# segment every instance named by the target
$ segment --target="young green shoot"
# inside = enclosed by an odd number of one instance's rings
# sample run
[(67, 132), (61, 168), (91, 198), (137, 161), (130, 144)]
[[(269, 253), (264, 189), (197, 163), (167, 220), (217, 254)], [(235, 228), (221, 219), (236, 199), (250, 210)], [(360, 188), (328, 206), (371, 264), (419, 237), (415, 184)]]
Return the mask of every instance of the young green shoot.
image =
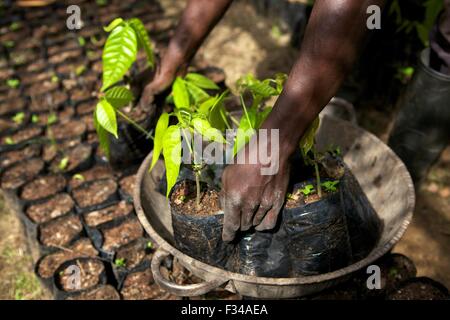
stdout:
[(119, 259), (115, 259), (114, 264), (116, 267), (121, 268), (125, 267), (126, 265), (126, 263), (125, 258), (117, 258)]
[(337, 186), (339, 183), (339, 181), (337, 180), (333, 181), (326, 181), (321, 184), (325, 189), (325, 191), (330, 193), (338, 191), (337, 190)]
[(12, 117), (12, 119), (15, 123), (19, 125), (23, 123), (25, 117), (25, 113), (24, 112), (20, 112), (16, 114)]
[(300, 191), (305, 197), (310, 195), (314, 193), (315, 193), (316, 190), (315, 189), (313, 185), (311, 184), (309, 184), (304, 187), (300, 189)]
[[(193, 145), (192, 136), (195, 134), (200, 134), (204, 140), (222, 143), (226, 143), (222, 131), (229, 126), (226, 115), (223, 103), (228, 91), (211, 97), (205, 90), (219, 90), (219, 88), (214, 82), (202, 75), (195, 73), (189, 73), (183, 78), (177, 77), (173, 83), (171, 95), (174, 105), (174, 111), (171, 113), (163, 113), (160, 117), (156, 125), (152, 163), (149, 170), (152, 170), (160, 155), (163, 154), (166, 169), (167, 189), (166, 195), (169, 196), (170, 192), (177, 180), (179, 173), (181, 162), (181, 155), (182, 143), (183, 137), (189, 150), (193, 163), (193, 167), (196, 183), (196, 207), (200, 208), (200, 196), (201, 194), (200, 183), (201, 172), (205, 167), (204, 159), (196, 153), (196, 149)], [(175, 117), (179, 122), (175, 125), (169, 125), (169, 117)]]
[[(135, 99), (131, 91), (127, 85), (117, 85), (118, 82), (122, 81), (137, 58), (137, 53), (139, 49), (143, 49), (146, 54), (146, 60), (149, 67), (153, 69), (155, 59), (154, 57), (153, 46), (143, 23), (140, 19), (136, 18), (125, 20), (121, 18), (116, 18), (107, 26), (103, 28), (109, 34), (104, 46), (102, 57), (103, 67), (101, 95), (94, 111), (94, 125), (98, 135), (101, 147), (107, 156), (109, 156), (109, 134), (118, 139), (118, 129), (117, 116), (119, 116), (143, 133), (149, 138), (153, 136), (141, 126), (127, 116), (120, 109), (132, 103)], [(107, 4), (104, 0), (103, 4)]]

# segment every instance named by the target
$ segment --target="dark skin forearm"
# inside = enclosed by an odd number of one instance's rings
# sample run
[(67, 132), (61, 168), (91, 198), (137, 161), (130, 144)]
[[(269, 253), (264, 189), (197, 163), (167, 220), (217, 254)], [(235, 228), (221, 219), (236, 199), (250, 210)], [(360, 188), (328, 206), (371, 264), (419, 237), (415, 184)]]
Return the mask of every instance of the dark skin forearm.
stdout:
[[(225, 215), (223, 234), (223, 239), (230, 242), (239, 230), (246, 231), (254, 225), (258, 231), (272, 229), (276, 224), (278, 215), (283, 205), (289, 180), (290, 164), (289, 159), (298, 147), (299, 141), (309, 126), (323, 108), (335, 94), (355, 60), (367, 31), (366, 23), (368, 16), (366, 12), (369, 5), (382, 5), (384, 0), (316, 0), (305, 35), (299, 56), (291, 71), (282, 93), (276, 103), (273, 110), (262, 126), (263, 129), (279, 129), (279, 144), (280, 148), (278, 156), (279, 168), (275, 175), (260, 175), (262, 164), (234, 164), (227, 167), (222, 176), (223, 187), (221, 200)], [(243, 150), (247, 159), (257, 157), (258, 142)], [(252, 139), (259, 140), (257, 135)]]
[(280, 128), (280, 141), (285, 142), (284, 146), (286, 153), (292, 153), (298, 146), (298, 142), (310, 124), (323, 108), (335, 94), (354, 62), (362, 45), (364, 37), (367, 32), (366, 21), (368, 17), (366, 13), (367, 7), (374, 4), (382, 6), (385, 0), (317, 0), (314, 6), (304, 38), (299, 56), (291, 71), (283, 92), (279, 98), (271, 115), (264, 124), (264, 128)]
[(163, 90), (170, 85), (175, 76), (183, 73), (194, 55), (207, 36), (224, 14), (233, 0), (189, 0), (185, 9), (182, 14), (174, 35), (169, 44), (167, 51), (163, 57), (156, 72), (154, 81), (150, 85), (150, 92), (157, 93)]
[(176, 65), (182, 65), (188, 63), (196, 52), (207, 36), (224, 14), (233, 0), (189, 0), (180, 20), (173, 38), (171, 39), (166, 57)]

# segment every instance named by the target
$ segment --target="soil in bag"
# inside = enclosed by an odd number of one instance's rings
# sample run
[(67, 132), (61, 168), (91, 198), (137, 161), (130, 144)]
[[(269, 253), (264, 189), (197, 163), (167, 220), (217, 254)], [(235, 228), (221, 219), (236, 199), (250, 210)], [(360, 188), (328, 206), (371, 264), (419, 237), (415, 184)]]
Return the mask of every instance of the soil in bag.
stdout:
[(211, 265), (225, 268), (234, 248), (234, 244), (228, 244), (222, 241), (222, 232), (224, 215), (219, 205), (219, 195), (217, 191), (210, 188), (204, 183), (201, 184), (200, 200), (200, 208), (196, 204), (196, 186), (194, 181), (189, 180), (185, 180), (176, 184), (170, 197), (170, 205), (172, 217), (172, 222), (176, 247), (184, 253), (194, 258)]
[(292, 195), (282, 212), (281, 232), (276, 235), (278, 241), (285, 244), (286, 251), (289, 255), (290, 265), (289, 276), (294, 277), (322, 274), (333, 271), (351, 264), (352, 256), (344, 209), (341, 199), (341, 193), (340, 189), (333, 191), (323, 191), (321, 198), (317, 194), (306, 195), (302, 192), (317, 184), (314, 179), (310, 182), (305, 182), (295, 185)]

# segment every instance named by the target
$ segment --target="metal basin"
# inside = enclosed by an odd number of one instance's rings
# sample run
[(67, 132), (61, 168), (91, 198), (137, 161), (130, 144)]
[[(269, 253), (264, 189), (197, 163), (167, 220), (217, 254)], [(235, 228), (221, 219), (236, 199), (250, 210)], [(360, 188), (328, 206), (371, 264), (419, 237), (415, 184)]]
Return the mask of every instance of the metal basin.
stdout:
[[(139, 169), (134, 196), (134, 202), (138, 217), (147, 232), (159, 247), (152, 261), (152, 270), (155, 281), (164, 289), (178, 296), (191, 296), (204, 294), (220, 286), (231, 292), (257, 298), (288, 298), (299, 297), (318, 292), (348, 279), (352, 273), (368, 266), (391, 249), (404, 233), (411, 220), (415, 202), (414, 187), (410, 176), (405, 166), (392, 150), (372, 134), (345, 121), (330, 117), (324, 115), (317, 137), (319, 149), (327, 147), (331, 144), (340, 146), (346, 163), (352, 171), (383, 225), (383, 229), (377, 244), (367, 257), (344, 268), (328, 273), (319, 275), (293, 278), (268, 278), (251, 276), (235, 273), (206, 264), (184, 254), (174, 247), (173, 233), (167, 199), (156, 190), (157, 184), (164, 171), (164, 166), (161, 159), (152, 172), (147, 173), (151, 159), (150, 153)], [(201, 283), (189, 285), (178, 285), (162, 277), (159, 264), (170, 255), (177, 257), (180, 263), (194, 274), (205, 281)]]

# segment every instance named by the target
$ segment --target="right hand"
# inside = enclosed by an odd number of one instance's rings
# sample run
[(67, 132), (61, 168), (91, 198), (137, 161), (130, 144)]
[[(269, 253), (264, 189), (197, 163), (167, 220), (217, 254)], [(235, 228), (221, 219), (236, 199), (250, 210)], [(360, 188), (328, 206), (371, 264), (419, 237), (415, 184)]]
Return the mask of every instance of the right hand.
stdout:
[(175, 72), (162, 71), (160, 67), (157, 66), (152, 78), (151, 78), (150, 82), (146, 81), (141, 85), (142, 90), (140, 99), (137, 105), (147, 105), (153, 102), (154, 96), (161, 93), (165, 90), (171, 85), (175, 78)]

